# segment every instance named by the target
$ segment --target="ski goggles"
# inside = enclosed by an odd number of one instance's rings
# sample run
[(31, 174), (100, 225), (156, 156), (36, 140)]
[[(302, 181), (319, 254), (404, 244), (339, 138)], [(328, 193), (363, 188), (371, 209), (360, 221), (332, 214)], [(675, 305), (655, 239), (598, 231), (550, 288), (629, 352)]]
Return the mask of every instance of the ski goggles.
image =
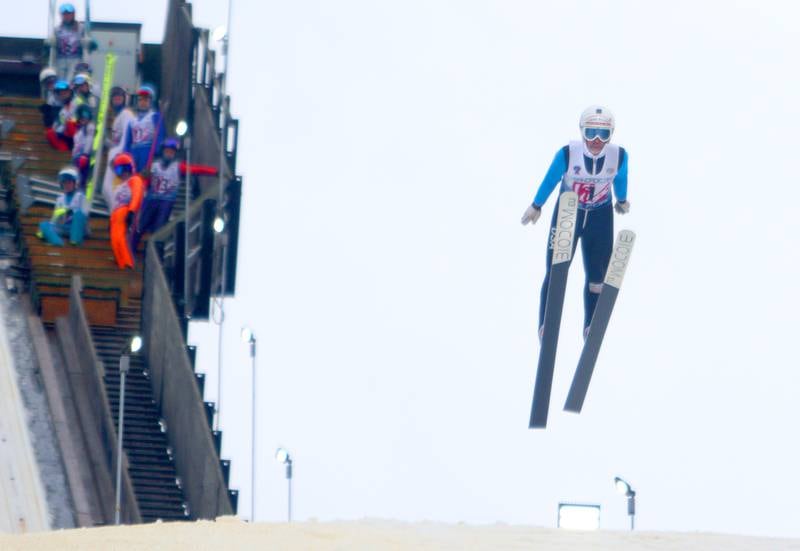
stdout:
[(603, 142), (609, 142), (611, 135), (611, 130), (607, 128), (585, 127), (583, 130), (583, 138), (589, 141), (599, 138)]
[(114, 167), (114, 171), (117, 176), (121, 177), (127, 172), (132, 173), (133, 170), (131, 165), (123, 164), (125, 165), (118, 165)]

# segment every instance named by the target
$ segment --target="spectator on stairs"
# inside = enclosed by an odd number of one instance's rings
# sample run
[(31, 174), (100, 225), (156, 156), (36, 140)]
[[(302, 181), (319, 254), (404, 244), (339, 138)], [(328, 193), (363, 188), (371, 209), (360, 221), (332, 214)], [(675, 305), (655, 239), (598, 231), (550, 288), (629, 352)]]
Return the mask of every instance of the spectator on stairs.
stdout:
[(73, 88), (75, 96), (75, 100), (78, 105), (85, 104), (89, 106), (94, 111), (96, 111), (99, 105), (99, 98), (92, 90), (92, 86), (91, 77), (85, 73), (78, 73), (73, 79)]
[(42, 114), (44, 127), (47, 128), (51, 127), (61, 107), (61, 103), (57, 96), (55, 89), (55, 85), (58, 79), (56, 71), (52, 67), (47, 67), (41, 71), (39, 76), (43, 103), (40, 105), (39, 109)]
[(59, 78), (68, 80), (73, 76), (75, 65), (82, 61), (85, 38), (85, 31), (83, 25), (76, 20), (75, 7), (69, 3), (63, 3), (59, 9), (62, 20), (60, 25), (55, 29), (56, 67)]
[(92, 109), (86, 104), (80, 104), (76, 109), (77, 126), (78, 128), (73, 138), (74, 146), (73, 144), (72, 157), (73, 163), (78, 169), (80, 176), (79, 186), (81, 191), (85, 192), (87, 179), (89, 172), (91, 158), (93, 153), (92, 149), (95, 135), (95, 125), (93, 121)]
[(82, 245), (87, 225), (87, 214), (88, 210), (83, 193), (78, 188), (78, 171), (72, 167), (65, 167), (58, 173), (58, 180), (63, 192), (57, 196), (53, 214), (50, 220), (40, 222), (37, 236), (52, 245), (59, 246), (65, 246), (62, 237), (69, 237), (70, 243), (74, 245)]
[(106, 140), (106, 145), (108, 149), (108, 153), (107, 157), (110, 161), (106, 169), (102, 190), (106, 203), (110, 210), (113, 200), (113, 190), (120, 181), (116, 176), (112, 163), (114, 159), (122, 150), (123, 145), (122, 141), (129, 123), (136, 117), (133, 112), (127, 105), (127, 93), (122, 87), (116, 86), (110, 90), (110, 105), (113, 116), (113, 121), (110, 134)]
[(188, 165), (184, 162), (179, 162), (176, 158), (180, 143), (174, 138), (167, 138), (163, 143), (158, 159), (152, 164), (149, 183), (131, 240), (131, 248), (135, 251), (143, 234), (157, 231), (168, 221), (182, 180), (181, 176), (187, 173), (187, 167), (191, 167), (191, 174), (204, 175), (217, 175), (217, 168), (203, 165)]
[(137, 92), (137, 101), (135, 117), (128, 125), (123, 141), (123, 150), (131, 154), (139, 171), (146, 174), (150, 169), (154, 156), (160, 147), (165, 135), (161, 114), (154, 107), (156, 96), (154, 88), (148, 85), (142, 85)]
[(128, 238), (129, 228), (133, 222), (134, 217), (141, 205), (144, 188), (144, 183), (141, 177), (135, 173), (135, 163), (131, 155), (123, 152), (117, 155), (112, 162), (116, 174), (123, 181), (114, 190), (111, 207), (110, 226), (110, 233), (111, 247), (119, 269), (134, 268), (134, 261)]
[(51, 127), (45, 131), (46, 138), (52, 147), (60, 151), (70, 151), (73, 146), (73, 137), (77, 129), (77, 123), (75, 119), (75, 110), (76, 106), (72, 98), (72, 91), (65, 80), (60, 80), (55, 83), (54, 89), (61, 104), (59, 111)]

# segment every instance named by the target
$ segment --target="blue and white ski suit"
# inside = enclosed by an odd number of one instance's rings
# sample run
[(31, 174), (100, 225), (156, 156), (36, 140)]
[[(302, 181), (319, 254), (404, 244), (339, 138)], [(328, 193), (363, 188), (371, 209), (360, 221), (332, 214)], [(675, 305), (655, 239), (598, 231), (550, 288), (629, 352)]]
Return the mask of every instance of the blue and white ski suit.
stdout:
[[(561, 182), (561, 192), (576, 191), (579, 200), (573, 253), (580, 239), (585, 273), (584, 300), (585, 314), (584, 327), (589, 327), (613, 249), (613, 217), (612, 190), (618, 201), (627, 201), (627, 185), (628, 155), (622, 147), (608, 143), (597, 157), (591, 155), (582, 142), (576, 141), (560, 149), (556, 154), (534, 198), (533, 206), (542, 207), (557, 185)], [(546, 275), (542, 286), (539, 317), (539, 327), (543, 325), (553, 250), (548, 246), (546, 258)], [(550, 235), (555, 232), (558, 202), (556, 203), (551, 222)]]

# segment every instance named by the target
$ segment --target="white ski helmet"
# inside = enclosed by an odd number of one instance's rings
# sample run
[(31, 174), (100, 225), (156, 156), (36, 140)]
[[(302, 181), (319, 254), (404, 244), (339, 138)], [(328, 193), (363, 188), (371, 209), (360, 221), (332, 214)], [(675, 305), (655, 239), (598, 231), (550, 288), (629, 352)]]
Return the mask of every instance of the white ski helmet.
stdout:
[(608, 129), (613, 134), (615, 126), (615, 121), (613, 113), (605, 107), (594, 105), (584, 110), (580, 118), (579, 126), (582, 132), (584, 128), (597, 128)]
[(40, 73), (39, 77), (40, 83), (44, 82), (47, 78), (50, 78), (57, 77), (57, 73), (54, 69), (50, 67), (45, 67)]
[(79, 175), (76, 169), (72, 166), (68, 166), (61, 169), (58, 174), (58, 178), (59, 182), (66, 180), (71, 180), (77, 182)]

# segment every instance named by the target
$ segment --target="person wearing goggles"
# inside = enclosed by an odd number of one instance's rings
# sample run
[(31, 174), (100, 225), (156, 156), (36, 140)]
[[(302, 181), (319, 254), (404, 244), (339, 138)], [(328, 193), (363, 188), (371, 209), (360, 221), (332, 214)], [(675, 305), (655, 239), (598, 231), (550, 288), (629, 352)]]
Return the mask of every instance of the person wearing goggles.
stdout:
[(131, 250), (128, 237), (129, 229), (133, 225), (135, 216), (142, 203), (144, 191), (144, 183), (141, 177), (135, 172), (135, 162), (133, 157), (127, 153), (120, 153), (111, 162), (112, 169), (122, 182), (114, 189), (111, 208), (110, 223), (110, 235), (111, 247), (117, 264), (120, 269), (134, 268), (134, 251)]
[[(579, 200), (573, 249), (580, 240), (585, 272), (584, 299), (584, 338), (586, 337), (611, 256), (613, 244), (613, 213), (626, 214), (630, 209), (627, 193), (628, 155), (623, 147), (610, 143), (615, 129), (615, 117), (607, 108), (600, 106), (591, 106), (582, 113), (579, 123), (582, 140), (572, 141), (558, 151), (540, 185), (532, 203), (525, 211), (521, 221), (523, 225), (536, 223), (540, 216), (542, 207), (560, 182), (561, 193), (574, 190)], [(552, 257), (552, 249), (548, 246), (546, 272), (541, 294), (539, 317), (539, 337), (543, 335), (543, 326)], [(557, 201), (551, 223), (551, 233), (555, 231), (558, 206)]]

